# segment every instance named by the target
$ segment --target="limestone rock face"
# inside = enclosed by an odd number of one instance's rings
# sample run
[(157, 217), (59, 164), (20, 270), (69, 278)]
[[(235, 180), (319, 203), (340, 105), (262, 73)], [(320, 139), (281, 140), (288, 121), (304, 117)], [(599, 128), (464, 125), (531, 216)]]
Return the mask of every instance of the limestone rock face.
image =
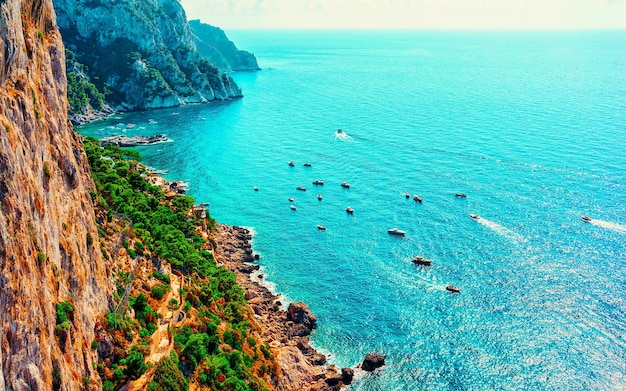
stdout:
[[(98, 358), (90, 345), (94, 338), (95, 319), (107, 311), (107, 293), (110, 289), (99, 247), (93, 207), (89, 192), (93, 185), (80, 141), (68, 122), (67, 113), (65, 65), (63, 44), (55, 22), (55, 15), (51, 0), (1, 0), (0, 5), (0, 389), (23, 390), (75, 390), (101, 387), (98, 375), (90, 363)], [(69, 330), (56, 331), (56, 303), (69, 301), (75, 310), (69, 315)]]
[(215, 100), (224, 100), (242, 96), (241, 90), (229, 76), (220, 72), (218, 68), (202, 57), (197, 51), (183, 8), (177, 0), (54, 0), (58, 23), (66, 46), (74, 52), (78, 61), (86, 66), (90, 80), (102, 91), (109, 91), (107, 101), (118, 109), (125, 110), (148, 109), (177, 106), (188, 103), (200, 103)]
[(229, 40), (224, 31), (217, 27), (202, 23), (200, 20), (191, 20), (189, 23), (198, 52), (222, 71), (255, 71), (260, 69), (254, 54), (243, 50), (239, 50), (233, 42)]

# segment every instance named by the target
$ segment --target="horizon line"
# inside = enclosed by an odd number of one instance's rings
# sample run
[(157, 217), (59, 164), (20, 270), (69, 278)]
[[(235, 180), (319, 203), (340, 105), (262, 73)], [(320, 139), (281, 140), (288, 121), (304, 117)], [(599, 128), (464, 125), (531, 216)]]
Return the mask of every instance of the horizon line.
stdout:
[[(626, 32), (626, 27), (605, 27), (601, 28), (597, 27), (587, 28), (582, 27), (580, 28), (508, 28), (504, 27), (500, 28), (491, 27), (485, 28), (462, 27), (446, 28), (437, 28), (401, 27), (397, 28), (387, 27), (357, 27), (353, 28), (337, 27), (242, 27), (234, 27), (216, 26), (223, 30), (256, 31), (262, 30), (269, 31), (426, 31), (449, 32), (594, 32), (620, 32), (618, 31)], [(202, 20), (201, 23), (212, 24)], [(201, 20), (199, 19), (189, 19), (192, 20)]]

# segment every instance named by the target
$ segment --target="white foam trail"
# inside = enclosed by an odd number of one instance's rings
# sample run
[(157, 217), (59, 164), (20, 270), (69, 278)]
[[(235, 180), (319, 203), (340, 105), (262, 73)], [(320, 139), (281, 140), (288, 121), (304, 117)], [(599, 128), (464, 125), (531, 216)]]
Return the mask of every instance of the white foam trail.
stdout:
[(607, 229), (622, 233), (626, 233), (626, 226), (615, 223), (604, 221), (603, 220), (591, 219), (590, 223), (593, 225)]
[(500, 235), (513, 242), (517, 243), (525, 241), (525, 238), (521, 235), (495, 222), (480, 217), (476, 221), (485, 226), (489, 228)]
[(334, 134), (334, 138), (343, 141), (348, 141), (352, 140), (352, 137), (347, 134), (348, 133), (342, 132), (341, 133), (335, 132)]

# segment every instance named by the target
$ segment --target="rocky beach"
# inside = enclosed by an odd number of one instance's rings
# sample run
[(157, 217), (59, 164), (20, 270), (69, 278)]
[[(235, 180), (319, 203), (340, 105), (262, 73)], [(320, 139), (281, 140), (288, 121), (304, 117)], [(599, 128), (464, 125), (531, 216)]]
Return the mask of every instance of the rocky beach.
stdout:
[(236, 274), (237, 284), (244, 289), (246, 298), (258, 324), (261, 328), (261, 333), (275, 353), (280, 366), (281, 380), (275, 389), (282, 390), (338, 390), (343, 386), (351, 383), (354, 371), (350, 368), (339, 369), (332, 365), (326, 365), (326, 357), (315, 350), (309, 343), (309, 336), (316, 325), (317, 318), (304, 303), (291, 303), (286, 311), (280, 300), (281, 296), (273, 293), (261, 283), (262, 277), (257, 272), (260, 268), (255, 262), (258, 258), (251, 246), (252, 235), (248, 229), (242, 227), (219, 224), (212, 236), (215, 246), (214, 253), (216, 261)]

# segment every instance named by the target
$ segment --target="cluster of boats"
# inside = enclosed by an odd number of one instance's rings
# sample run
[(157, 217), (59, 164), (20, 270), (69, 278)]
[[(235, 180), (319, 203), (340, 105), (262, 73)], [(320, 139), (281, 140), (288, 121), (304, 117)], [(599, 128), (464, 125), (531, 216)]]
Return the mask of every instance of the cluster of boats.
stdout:
[[(414, 264), (422, 266), (430, 266), (434, 260), (418, 255), (411, 260)], [(400, 229), (396, 227), (387, 230), (388, 234), (393, 236), (402, 237), (406, 237), (406, 231)], [(460, 288), (453, 285), (445, 286), (447, 291), (456, 293), (460, 293)], [(316, 186), (324, 186), (324, 180), (316, 179), (311, 182)], [(412, 196), (414, 201), (421, 204), (423, 202), (423, 198), (416, 194)], [(345, 208), (346, 213), (350, 215), (354, 214), (354, 209), (349, 206)], [(340, 184), (343, 188), (348, 189), (351, 187), (350, 183), (344, 181)], [(454, 195), (458, 198), (467, 198), (467, 195), (462, 193), (457, 193)], [(326, 227), (318, 224), (316, 228), (320, 231), (326, 231)], [(298, 186), (295, 190), (302, 191), (306, 191), (305, 186)], [(290, 167), (294, 167), (295, 163), (289, 160), (288, 164)], [(297, 208), (294, 204), (290, 204), (290, 208), (295, 211)], [(306, 167), (310, 167), (313, 165), (307, 162), (302, 165)], [(476, 220), (480, 217), (471, 213), (471, 217)], [(411, 198), (410, 193), (406, 192), (405, 195), (406, 199)], [(317, 194), (318, 200), (322, 200), (322, 194)], [(294, 198), (290, 197), (288, 202), (293, 203), (294, 202)], [(337, 133), (341, 134), (342, 132), (340, 128)]]

